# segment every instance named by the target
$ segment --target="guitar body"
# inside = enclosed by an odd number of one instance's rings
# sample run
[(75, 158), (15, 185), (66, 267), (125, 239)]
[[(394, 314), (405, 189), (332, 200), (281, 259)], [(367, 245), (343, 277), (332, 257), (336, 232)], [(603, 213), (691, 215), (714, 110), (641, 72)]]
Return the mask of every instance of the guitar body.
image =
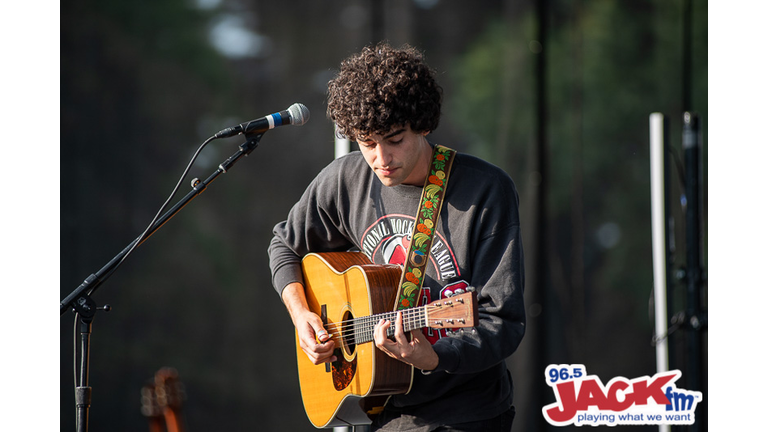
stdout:
[(394, 310), (396, 290), (402, 271), (397, 265), (373, 265), (363, 253), (341, 252), (336, 253), (308, 254), (302, 261), (305, 283), (305, 291), (309, 308), (326, 320), (326, 328), (335, 340), (338, 361), (331, 364), (313, 365), (301, 349), (296, 338), (298, 370), (302, 397), (307, 414), (312, 424), (319, 428), (365, 424), (371, 423), (370, 410), (383, 405), (388, 395), (407, 393), (410, 389), (414, 371), (411, 366), (387, 356), (371, 342), (356, 344), (339, 336), (340, 323), (358, 317), (364, 317)]

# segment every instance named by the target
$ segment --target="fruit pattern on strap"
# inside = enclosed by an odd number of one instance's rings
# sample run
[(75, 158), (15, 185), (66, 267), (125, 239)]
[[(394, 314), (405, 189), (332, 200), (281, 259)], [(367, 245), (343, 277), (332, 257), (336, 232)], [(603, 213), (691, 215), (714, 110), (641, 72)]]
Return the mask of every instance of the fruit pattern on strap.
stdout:
[(418, 306), (419, 299), (418, 295), (424, 280), (429, 253), (443, 200), (455, 151), (446, 147), (437, 145), (433, 152), (430, 172), (425, 182), (420, 201), (420, 205), (411, 239), (411, 244), (406, 260), (398, 291), (398, 299), (394, 310), (398, 310)]

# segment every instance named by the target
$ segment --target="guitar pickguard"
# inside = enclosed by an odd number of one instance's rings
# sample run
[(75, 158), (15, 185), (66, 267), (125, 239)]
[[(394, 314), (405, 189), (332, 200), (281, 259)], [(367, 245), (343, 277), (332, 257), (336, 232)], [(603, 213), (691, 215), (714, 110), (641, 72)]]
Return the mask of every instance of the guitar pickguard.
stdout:
[[(354, 377), (357, 370), (357, 359), (355, 351), (355, 344), (349, 342), (349, 337), (342, 334), (335, 338), (341, 346), (334, 350), (334, 354), (337, 358), (337, 361), (331, 363), (332, 375), (334, 388), (338, 391), (345, 389), (350, 384)], [(339, 324), (352, 322), (353, 316), (349, 310), (346, 310)], [(332, 326), (342, 333), (346, 333), (343, 325)]]
[(357, 357), (353, 358), (352, 361), (347, 361), (341, 354), (341, 350), (337, 349), (335, 354), (340, 360), (333, 362), (331, 367), (332, 371), (332, 376), (334, 388), (338, 391), (345, 389), (351, 382), (355, 375), (357, 367)]

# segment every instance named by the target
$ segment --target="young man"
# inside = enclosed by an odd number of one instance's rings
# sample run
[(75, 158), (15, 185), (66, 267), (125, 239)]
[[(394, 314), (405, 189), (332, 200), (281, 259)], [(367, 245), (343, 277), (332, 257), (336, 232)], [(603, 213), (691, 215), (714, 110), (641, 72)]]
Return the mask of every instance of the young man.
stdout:
[[(299, 260), (309, 252), (361, 250), (376, 264), (404, 264), (424, 183), (429, 178), (433, 147), (426, 138), (440, 123), (441, 90), (419, 52), (408, 46), (398, 50), (381, 43), (343, 61), (338, 75), (329, 83), (328, 116), (336, 123), (339, 133), (357, 142), (360, 150), (331, 162), (313, 181), (285, 220), (276, 226), (269, 250), (274, 285), (293, 319), (302, 350), (315, 365), (335, 360), (334, 341), (330, 339), (319, 316), (308, 310)], [(437, 300), (460, 288), (475, 287), (478, 297), (479, 320), (475, 331), (452, 337), (439, 330), (412, 331), (410, 337), (404, 333), (401, 320), (379, 322), (373, 331), (377, 348), (417, 369), (410, 393), (392, 396), (371, 427), (376, 430), (509, 430), (514, 416), (512, 383), (504, 360), (516, 350), (524, 334), (525, 318), (523, 298), (524, 270), (517, 192), (510, 177), (497, 167), (469, 155), (456, 154), (434, 236), (421, 294), (422, 304)], [(385, 331), (395, 325), (395, 338), (387, 338)]]

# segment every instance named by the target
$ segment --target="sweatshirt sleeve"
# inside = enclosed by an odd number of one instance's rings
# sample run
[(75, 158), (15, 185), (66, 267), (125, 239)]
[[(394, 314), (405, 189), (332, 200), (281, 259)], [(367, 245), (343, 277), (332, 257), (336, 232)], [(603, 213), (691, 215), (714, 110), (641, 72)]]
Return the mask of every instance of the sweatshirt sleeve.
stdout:
[(309, 252), (343, 251), (350, 249), (353, 245), (341, 217), (343, 210), (338, 202), (339, 178), (339, 163), (332, 163), (321, 172), (307, 188), (300, 199), (289, 212), (286, 220), (279, 223), (273, 229), (273, 237), (268, 248), (269, 260), (273, 285), (280, 296), (286, 285), (293, 282), (304, 283), (301, 268), (301, 259)]
[(476, 289), (478, 296), (478, 324), (473, 332), (466, 332), (461, 336), (440, 339), (433, 347), (441, 359), (436, 370), (452, 373), (472, 373), (481, 371), (501, 362), (516, 350), (523, 338), (526, 320), (523, 295), (524, 279), (524, 260), (517, 204), (519, 200), (512, 184), (502, 199), (489, 201), (498, 204), (485, 206), (484, 217), (476, 222), (480, 226), (479, 231), (486, 233), (477, 236), (477, 242), (471, 253), (472, 270), (470, 284)]

